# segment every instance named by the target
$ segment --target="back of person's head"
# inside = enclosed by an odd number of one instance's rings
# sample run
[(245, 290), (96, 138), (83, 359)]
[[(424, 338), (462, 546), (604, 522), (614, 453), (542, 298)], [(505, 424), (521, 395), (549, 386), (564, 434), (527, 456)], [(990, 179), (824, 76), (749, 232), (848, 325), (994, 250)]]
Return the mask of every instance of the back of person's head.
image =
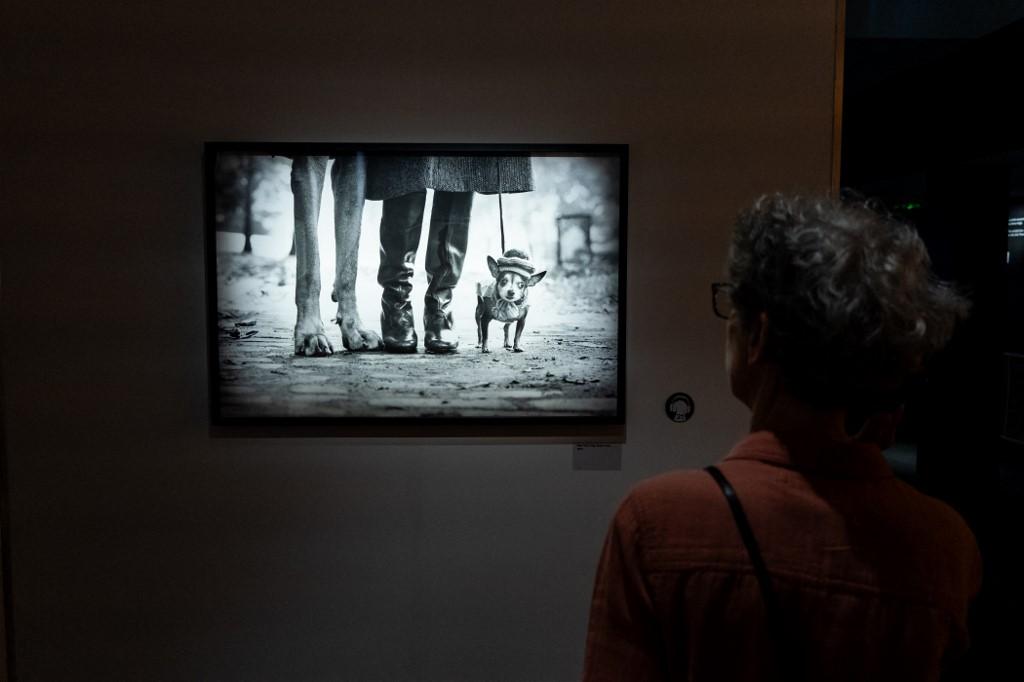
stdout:
[(767, 359), (779, 365), (787, 389), (805, 402), (821, 407), (883, 408), (928, 355), (946, 345), (958, 320), (965, 317), (970, 304), (949, 285), (934, 277), (925, 245), (914, 229), (862, 201), (774, 194), (761, 197), (737, 218), (729, 255), (729, 275), (734, 288), (731, 296), (742, 326), (747, 325), (763, 313), (767, 319), (765, 346)]

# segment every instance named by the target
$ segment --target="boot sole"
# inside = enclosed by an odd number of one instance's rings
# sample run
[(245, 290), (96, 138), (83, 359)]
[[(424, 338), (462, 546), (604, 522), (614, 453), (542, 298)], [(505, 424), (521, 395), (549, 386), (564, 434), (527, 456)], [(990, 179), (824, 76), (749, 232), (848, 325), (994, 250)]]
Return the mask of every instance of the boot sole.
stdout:
[(411, 354), (417, 352), (417, 348), (415, 345), (411, 346), (390, 346), (385, 343), (384, 351), (388, 353), (399, 354)]

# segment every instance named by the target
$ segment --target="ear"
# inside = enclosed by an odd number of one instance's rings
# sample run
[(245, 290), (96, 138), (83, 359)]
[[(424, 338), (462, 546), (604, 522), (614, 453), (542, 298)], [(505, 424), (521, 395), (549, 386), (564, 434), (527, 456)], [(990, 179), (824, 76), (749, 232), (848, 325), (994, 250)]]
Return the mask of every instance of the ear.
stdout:
[(769, 321), (765, 312), (761, 312), (751, 322), (747, 330), (747, 352), (748, 364), (753, 365), (766, 360), (766, 345)]
[(529, 277), (527, 284), (530, 287), (534, 286), (542, 280), (546, 274), (546, 271), (542, 271)]
[(499, 275), (498, 265), (494, 258), (490, 256), (487, 256), (488, 267), (492, 276), (497, 279)]

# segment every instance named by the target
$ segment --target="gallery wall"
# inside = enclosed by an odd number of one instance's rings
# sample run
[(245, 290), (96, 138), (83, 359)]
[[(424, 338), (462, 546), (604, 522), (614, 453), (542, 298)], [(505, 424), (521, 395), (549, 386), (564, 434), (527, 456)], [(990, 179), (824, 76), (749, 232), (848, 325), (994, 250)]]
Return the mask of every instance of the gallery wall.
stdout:
[[(579, 676), (594, 564), (615, 502), (639, 479), (671, 468), (709, 464), (746, 430), (744, 410), (730, 398), (722, 373), (723, 325), (710, 314), (709, 282), (720, 279), (731, 219), (740, 207), (765, 190), (826, 190), (831, 170), (835, 9), (816, 0), (687, 2), (541, 2), (205, 3), (15, 2), (3, 9), (2, 242), (2, 340), (15, 660), (18, 679), (273, 680), (570, 680)], [(203, 140), (628, 143), (630, 147), (627, 428), (620, 470), (574, 470), (571, 444), (519, 440), (515, 432), (496, 439), (213, 438), (208, 431), (200, 167)], [(663, 401), (676, 390), (690, 393), (697, 403), (693, 421), (677, 425), (664, 416)]]

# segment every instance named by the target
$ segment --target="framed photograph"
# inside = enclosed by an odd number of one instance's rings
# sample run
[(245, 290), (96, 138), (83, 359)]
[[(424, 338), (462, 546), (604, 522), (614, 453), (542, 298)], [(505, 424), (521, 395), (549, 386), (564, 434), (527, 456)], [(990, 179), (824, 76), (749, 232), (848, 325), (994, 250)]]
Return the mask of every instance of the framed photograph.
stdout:
[(486, 426), (496, 435), (523, 433), (515, 425), (622, 425), (624, 421), (626, 240), (628, 148), (624, 145), (385, 144), (209, 142), (205, 145), (204, 172), (210, 395), (213, 425), (363, 425), (384, 436), (400, 425)]

